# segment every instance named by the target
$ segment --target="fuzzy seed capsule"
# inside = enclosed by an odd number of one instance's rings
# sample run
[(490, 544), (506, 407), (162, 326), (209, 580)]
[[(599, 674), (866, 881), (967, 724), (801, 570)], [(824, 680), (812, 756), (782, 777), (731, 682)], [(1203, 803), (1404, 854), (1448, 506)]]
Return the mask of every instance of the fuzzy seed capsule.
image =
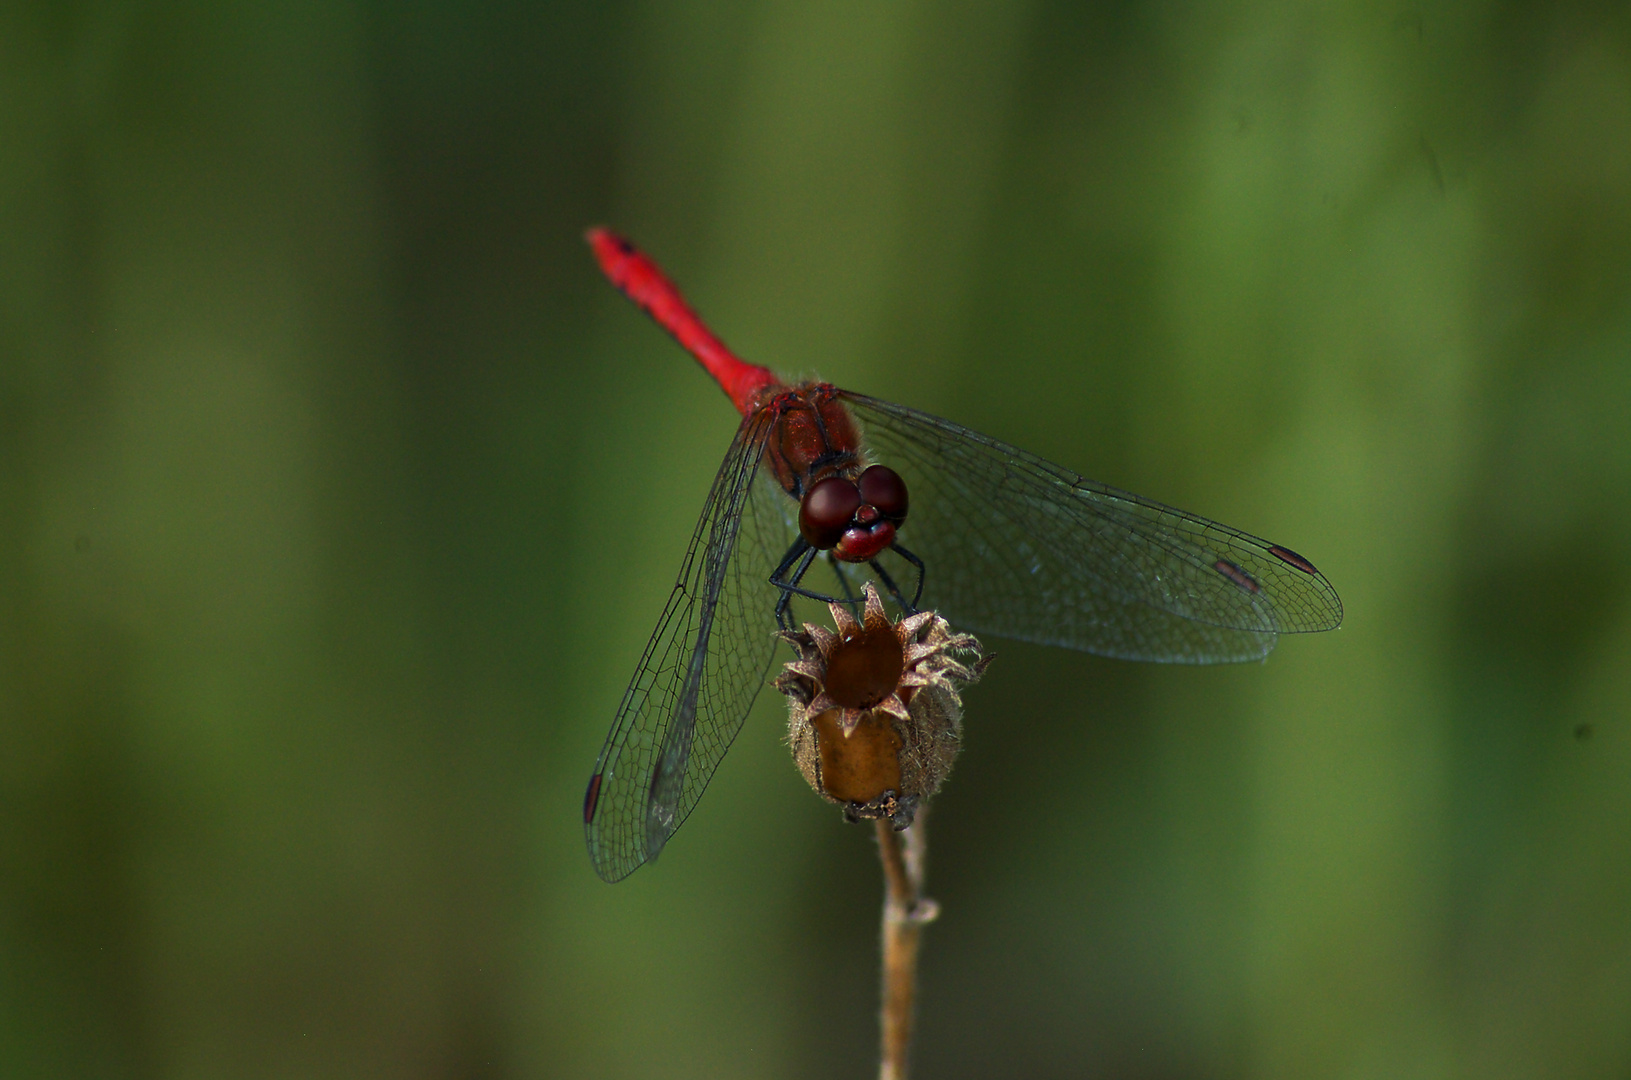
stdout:
[(990, 659), (973, 636), (954, 633), (943, 618), (926, 611), (895, 622), (889, 621), (874, 585), (865, 584), (865, 610), (859, 624), (842, 605), (831, 605), (836, 632), (812, 624), (782, 635), (799, 652), (773, 684), (789, 701), (789, 743), (799, 769), (816, 793), (842, 807), (848, 820), (888, 818), (897, 830), (909, 827), (921, 802), (939, 791), (961, 746), (962, 687), (977, 680)]

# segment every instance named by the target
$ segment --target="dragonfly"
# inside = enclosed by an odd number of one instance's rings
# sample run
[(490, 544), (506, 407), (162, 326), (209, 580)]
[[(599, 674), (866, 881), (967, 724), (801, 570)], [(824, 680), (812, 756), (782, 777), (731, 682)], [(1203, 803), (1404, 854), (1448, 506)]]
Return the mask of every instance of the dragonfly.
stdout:
[(1031, 453), (938, 417), (816, 380), (794, 383), (736, 356), (711, 332), (654, 262), (620, 235), (596, 227), (586, 237), (606, 277), (683, 346), (717, 382), (743, 417), (705, 500), (672, 591), (620, 704), (584, 796), (583, 818), (589, 855), (599, 876), (614, 883), (655, 858), (693, 809), (745, 721), (772, 663), (778, 632), (793, 626), (793, 597), (854, 604), (862, 582), (872, 580), (904, 613), (933, 609), (959, 629), (1130, 660), (1200, 664), (1262, 660), (1282, 634), (1326, 631), (1341, 625), (1342, 607), (1336, 591), (1311, 562), (1288, 547), (1091, 480)]

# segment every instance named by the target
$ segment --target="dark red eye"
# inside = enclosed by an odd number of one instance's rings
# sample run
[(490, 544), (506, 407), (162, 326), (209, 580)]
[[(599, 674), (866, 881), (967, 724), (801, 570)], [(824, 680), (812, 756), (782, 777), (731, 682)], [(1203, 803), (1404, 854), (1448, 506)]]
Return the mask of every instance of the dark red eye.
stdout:
[(860, 495), (864, 502), (876, 507), (884, 516), (898, 522), (906, 518), (908, 507), (908, 493), (904, 480), (893, 470), (881, 465), (873, 465), (863, 472), (858, 481)]
[(800, 510), (800, 529), (805, 539), (815, 548), (826, 551), (836, 545), (862, 503), (862, 496), (855, 483), (840, 476), (831, 476), (814, 484), (804, 495)]

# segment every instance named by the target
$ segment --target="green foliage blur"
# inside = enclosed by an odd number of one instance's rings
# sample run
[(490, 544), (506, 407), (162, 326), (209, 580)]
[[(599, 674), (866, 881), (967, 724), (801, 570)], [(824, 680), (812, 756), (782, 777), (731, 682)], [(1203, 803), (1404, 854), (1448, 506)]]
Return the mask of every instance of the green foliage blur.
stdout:
[(930, 818), (930, 889), (945, 913), (927, 934), (917, 1059), (922, 1077), (1286, 1078), (1631, 1076), (1631, 15), (1625, 3), (460, 3), (12, 2), (0, 5), (0, 1078), (845, 1077), (874, 1071), (878, 873), (871, 837), (807, 791), (783, 748), (781, 703), (766, 693), (704, 800), (658, 861), (614, 888), (594, 877), (581, 838), (581, 791), (735, 424), (730, 404), (685, 355), (602, 280), (581, 240), (586, 225), (613, 224), (655, 255), (746, 357), (938, 412), (1103, 480), (1285, 542), (1319, 563), (1347, 605), (1340, 632), (1285, 640), (1265, 665), (1195, 669), (1137, 666), (991, 640), (998, 661), (968, 697), (966, 751)]

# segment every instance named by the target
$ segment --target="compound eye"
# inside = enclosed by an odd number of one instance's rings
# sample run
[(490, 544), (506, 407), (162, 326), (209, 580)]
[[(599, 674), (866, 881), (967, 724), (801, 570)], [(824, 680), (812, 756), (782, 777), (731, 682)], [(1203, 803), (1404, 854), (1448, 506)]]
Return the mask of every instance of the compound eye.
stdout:
[(830, 476), (814, 484), (805, 494), (801, 503), (799, 525), (804, 538), (814, 547), (821, 551), (835, 547), (862, 503), (862, 496), (855, 483), (840, 476)]
[(877, 508), (885, 517), (898, 522), (906, 518), (908, 507), (908, 492), (904, 481), (893, 469), (880, 465), (873, 465), (862, 473), (858, 482), (860, 495), (864, 502)]

